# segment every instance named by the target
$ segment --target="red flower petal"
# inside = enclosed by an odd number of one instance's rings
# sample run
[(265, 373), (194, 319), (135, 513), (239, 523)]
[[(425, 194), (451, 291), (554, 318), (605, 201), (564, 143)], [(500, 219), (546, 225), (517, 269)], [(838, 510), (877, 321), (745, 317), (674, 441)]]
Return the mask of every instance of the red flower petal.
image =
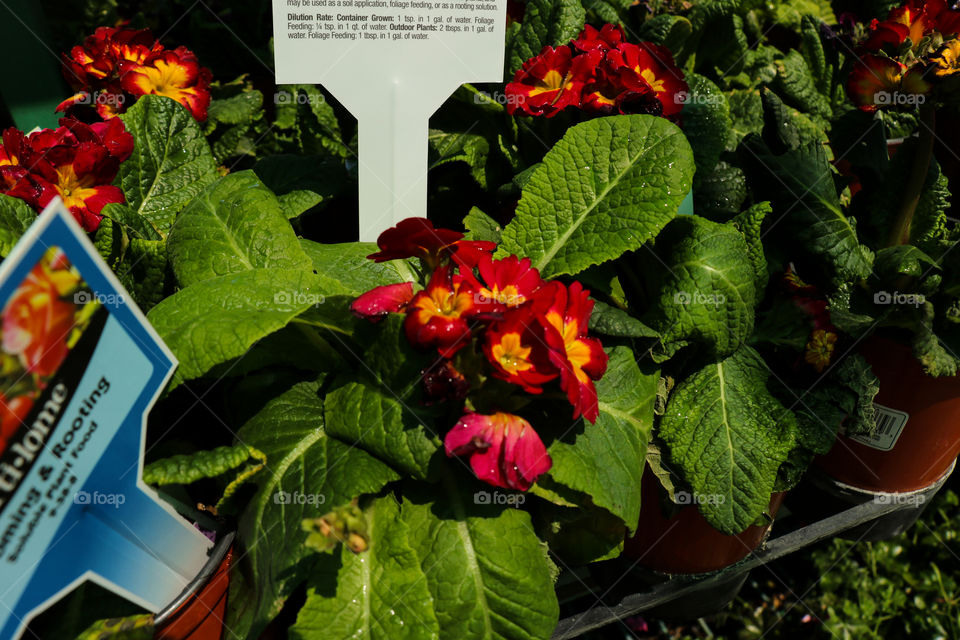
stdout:
[(405, 282), (377, 287), (359, 296), (351, 305), (351, 311), (357, 316), (374, 322), (378, 322), (392, 312), (400, 312), (405, 309), (407, 305), (413, 297), (413, 283)]
[(470, 455), (470, 465), (477, 477), (491, 485), (524, 491), (528, 490), (538, 477), (551, 469), (552, 462), (538, 434), (526, 420), (513, 414), (497, 413), (490, 415), (466, 413), (445, 437), (445, 450), (448, 456)]
[(408, 218), (399, 222), (396, 226), (386, 230), (378, 237), (377, 243), (380, 250), (366, 257), (377, 262), (414, 257), (421, 258), (436, 264), (442, 250), (463, 238), (463, 233), (446, 229), (434, 228), (432, 222), (425, 218)]

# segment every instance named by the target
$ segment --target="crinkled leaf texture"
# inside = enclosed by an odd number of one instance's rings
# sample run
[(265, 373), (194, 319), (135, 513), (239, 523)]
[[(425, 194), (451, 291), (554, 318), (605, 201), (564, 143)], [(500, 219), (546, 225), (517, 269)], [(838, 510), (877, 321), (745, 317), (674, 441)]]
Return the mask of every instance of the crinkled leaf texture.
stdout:
[(594, 425), (580, 420), (550, 445), (548, 451), (554, 463), (549, 473), (553, 480), (569, 488), (589, 495), (595, 505), (605, 509), (622, 520), (631, 533), (636, 529), (640, 508), (640, 484), (651, 430), (659, 372), (642, 372), (629, 348), (618, 346), (607, 351), (610, 357), (606, 374), (596, 383), (600, 414)]
[(727, 534), (739, 533), (753, 523), (767, 508), (779, 468), (794, 447), (797, 436), (796, 418), (766, 388), (770, 372), (761, 358), (751, 347), (743, 346), (731, 356), (705, 366), (678, 383), (671, 395), (657, 433), (669, 448), (670, 459), (693, 490), (706, 498), (698, 506), (710, 525)]
[(359, 242), (327, 244), (320, 243), (305, 239), (300, 239), (301, 247), (311, 261), (314, 269), (323, 281), (325, 289), (331, 295), (342, 295), (357, 296), (378, 286), (403, 282), (414, 282), (417, 278), (417, 274), (408, 260), (393, 260), (377, 263), (367, 259), (368, 255), (378, 250), (376, 244)]
[(543, 47), (549, 45), (554, 47), (566, 44), (577, 36), (585, 23), (585, 11), (579, 0), (532, 0), (526, 4), (522, 23), (508, 30), (506, 41), (505, 65), (505, 79), (509, 81), (513, 79), (514, 72), (520, 68), (526, 60), (540, 53)]
[(486, 486), (458, 480), (445, 479), (439, 492), (436, 488), (406, 491), (401, 515), (409, 527), (410, 541), (419, 558), (433, 601), (441, 639), (448, 640), (532, 640), (549, 638), (558, 620), (559, 608), (553, 584), (552, 568), (545, 545), (536, 537), (528, 512), (503, 505), (482, 504), (473, 492)]
[(362, 638), (366, 640), (434, 640), (440, 637), (437, 617), (433, 609), (433, 600), (418, 557), (411, 545), (409, 527), (400, 516), (400, 508), (392, 494), (374, 501), (365, 511), (371, 542), (367, 551), (356, 554), (343, 545), (331, 555), (323, 556), (308, 585), (307, 599), (290, 631), (290, 637), (295, 640), (313, 640), (317, 638)]
[(20, 199), (0, 194), (0, 256), (4, 257), (8, 255), (20, 237), (35, 220), (37, 216), (36, 212)]
[[(317, 381), (298, 384), (272, 400), (240, 429), (238, 440), (265, 453), (267, 460), (265, 468), (254, 477), (256, 492), (239, 518), (239, 540), (244, 552), (241, 557), (243, 571), (236, 572), (231, 583), (229, 628), (236, 637), (254, 639), (279, 611), (294, 588), (311, 574), (311, 552), (303, 545), (307, 535), (301, 528), (302, 519), (316, 517), (365, 493), (373, 493), (400, 477), (387, 466), (353, 445), (329, 436), (323, 422), (324, 407)], [(323, 496), (322, 506), (292, 499), (293, 492), (311, 496)]]
[(732, 224), (718, 224), (696, 216), (679, 216), (657, 237), (656, 250), (660, 260), (651, 263), (659, 276), (656, 290), (659, 302), (644, 318), (645, 322), (662, 335), (662, 342), (651, 352), (655, 360), (662, 361), (670, 358), (682, 347), (692, 344), (702, 345), (709, 353), (721, 358), (735, 352), (753, 331), (755, 310), (758, 296), (756, 271), (749, 258), (752, 254), (744, 235)]
[(323, 290), (319, 278), (308, 271), (281, 269), (253, 269), (202, 281), (184, 289), (165, 299), (150, 310), (147, 318), (180, 362), (171, 384), (171, 389), (186, 380), (203, 376), (215, 366), (244, 354), (256, 342), (287, 325), (290, 321), (315, 304)]
[(592, 265), (616, 258), (625, 252), (637, 249), (654, 236), (672, 219), (691, 186), (694, 169), (693, 152), (680, 129), (665, 119), (646, 115), (626, 115), (594, 119), (570, 128), (559, 142), (550, 150), (524, 187), (515, 218), (504, 228), (500, 252), (528, 256), (544, 275), (575, 274)]
[(310, 270), (313, 265), (304, 252), (276, 197), (252, 171), (241, 171), (223, 177), (203, 191), (184, 208), (171, 229), (167, 245), (172, 266), (179, 282), (183, 287), (216, 277), (257, 268), (267, 267)]
[(776, 156), (755, 137), (747, 142), (748, 156), (754, 169), (749, 177), (760, 198), (771, 200), (773, 214), (768, 217), (771, 226), (800, 250), (823, 261), (830, 275), (836, 282), (869, 276), (873, 257), (868, 249), (860, 244), (853, 220), (844, 214), (834, 183), (832, 170), (822, 146), (814, 142)]
[(134, 138), (135, 146), (131, 157), (121, 165), (116, 182), (124, 192), (128, 204), (147, 219), (162, 233), (166, 234), (179, 211), (217, 177), (216, 166), (209, 146), (198, 124), (184, 107), (172, 99), (154, 95), (147, 95), (142, 97), (120, 117)]

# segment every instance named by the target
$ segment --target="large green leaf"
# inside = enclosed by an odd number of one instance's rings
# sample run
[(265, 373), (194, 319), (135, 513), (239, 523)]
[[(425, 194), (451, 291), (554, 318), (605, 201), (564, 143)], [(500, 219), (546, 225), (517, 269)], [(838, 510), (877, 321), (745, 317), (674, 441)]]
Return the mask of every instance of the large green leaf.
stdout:
[(326, 403), (326, 423), (328, 432), (333, 436), (352, 443), (385, 462), (398, 471), (420, 478), (426, 477), (429, 465), (440, 445), (439, 438), (424, 425), (412, 406), (407, 405), (402, 398), (378, 386), (361, 382), (345, 382), (328, 392)]
[(700, 499), (700, 511), (712, 526), (728, 534), (739, 533), (755, 521), (767, 508), (779, 468), (795, 445), (797, 434), (796, 418), (766, 388), (769, 372), (759, 355), (749, 347), (745, 346), (727, 358), (707, 365), (678, 383), (670, 397), (658, 433), (669, 448), (670, 459)]
[(170, 230), (167, 244), (172, 267), (181, 286), (186, 287), (208, 279), (257, 268), (299, 269), (309, 270), (313, 265), (300, 246), (298, 239), (273, 193), (265, 187), (252, 171), (241, 171), (222, 178), (207, 188), (185, 207)]
[(834, 185), (832, 168), (821, 145), (810, 143), (779, 155), (773, 153), (755, 137), (746, 146), (754, 169), (749, 177), (760, 198), (771, 200), (774, 213), (767, 218), (770, 224), (795, 247), (822, 260), (831, 276), (837, 281), (866, 277), (870, 273), (872, 258), (869, 251), (860, 244), (853, 221), (844, 214)]
[(642, 373), (628, 347), (616, 347), (609, 351), (610, 357), (606, 374), (596, 383), (600, 410), (595, 424), (578, 421), (575, 428), (552, 443), (548, 451), (554, 463), (549, 473), (552, 479), (572, 489), (589, 495), (595, 505), (605, 508), (624, 522), (631, 533), (636, 529), (640, 510), (640, 485), (653, 418), (653, 412), (659, 373)]
[(264, 453), (267, 459), (266, 467), (252, 478), (258, 489), (240, 516), (238, 530), (239, 540), (244, 552), (241, 560), (249, 570), (236, 573), (231, 585), (230, 618), (227, 623), (234, 637), (256, 639), (264, 627), (278, 612), (293, 589), (309, 575), (308, 549), (303, 545), (306, 535), (300, 524), (304, 518), (317, 517), (361, 494), (375, 492), (398, 476), (385, 465), (348, 443), (328, 437), (323, 425), (324, 405), (316, 382), (298, 384), (272, 400), (242, 427), (238, 434), (239, 441)]
[(0, 194), (0, 256), (5, 257), (9, 254), (20, 237), (36, 219), (37, 213), (22, 200), (6, 195)]
[(439, 636), (439, 625), (432, 606), (433, 600), (418, 557), (410, 543), (408, 525), (401, 519), (399, 506), (394, 498), (389, 495), (375, 501), (365, 512), (371, 544), (367, 551), (356, 554), (343, 545), (335, 554), (339, 555), (340, 567), (328, 557), (324, 557), (309, 584), (306, 601), (289, 633), (291, 639), (313, 640), (319, 638), (362, 638), (366, 640), (436, 640)]
[(549, 638), (556, 624), (559, 610), (546, 549), (535, 534), (528, 514), (522, 510), (482, 501), (472, 491), (483, 486), (448, 480), (444, 482), (445, 492), (432, 489), (406, 492), (401, 515), (409, 526), (409, 535), (426, 577), (443, 640), (529, 640)]
[(582, 29), (585, 21), (585, 11), (579, 0), (531, 0), (526, 3), (523, 19), (519, 29), (509, 32), (506, 41), (506, 79), (512, 79), (514, 72), (522, 66), (525, 61), (540, 53), (544, 46), (558, 46), (566, 43), (575, 38)]
[(628, 115), (595, 119), (572, 127), (549, 152), (524, 187), (515, 218), (504, 229), (501, 251), (530, 257), (545, 276), (572, 274), (635, 249), (654, 236), (672, 219), (691, 186), (694, 167), (692, 150), (680, 129), (665, 119), (646, 115)]
[(140, 98), (127, 112), (120, 116), (135, 141), (134, 151), (130, 158), (121, 165), (117, 180), (125, 195), (128, 204), (147, 219), (162, 233), (166, 233), (177, 214), (187, 203), (217, 177), (216, 168), (212, 154), (199, 126), (189, 112), (177, 102), (166, 97), (147, 95)]
[(684, 103), (681, 114), (683, 119), (683, 130), (692, 147), (698, 172), (709, 172), (715, 167), (733, 134), (729, 105), (726, 97), (714, 83), (705, 77), (698, 74), (690, 74), (686, 77), (690, 89), (683, 95)]
[(171, 388), (186, 380), (203, 376), (215, 366), (245, 353), (255, 342), (280, 329), (301, 313), (323, 299), (319, 279), (310, 272), (272, 269), (255, 269), (203, 281), (186, 288), (163, 300), (148, 313), (148, 319), (179, 360), (179, 366), (171, 383)]
[(333, 295), (345, 295), (356, 296), (378, 286), (402, 282), (414, 282), (418, 276), (407, 260), (393, 260), (376, 263), (366, 257), (378, 250), (376, 244), (359, 242), (327, 244), (301, 239), (300, 243), (303, 250), (311, 261), (314, 269), (323, 280), (325, 288)]
[(736, 351), (751, 333), (754, 325), (754, 312), (757, 301), (756, 272), (748, 257), (752, 254), (745, 238), (733, 225), (715, 223), (696, 216), (679, 216), (657, 237), (656, 250), (659, 260), (651, 263), (657, 270), (656, 294), (659, 301), (643, 320), (662, 335), (662, 341), (653, 354), (656, 360), (667, 360), (682, 347), (692, 344), (701, 344), (716, 357), (724, 357)]

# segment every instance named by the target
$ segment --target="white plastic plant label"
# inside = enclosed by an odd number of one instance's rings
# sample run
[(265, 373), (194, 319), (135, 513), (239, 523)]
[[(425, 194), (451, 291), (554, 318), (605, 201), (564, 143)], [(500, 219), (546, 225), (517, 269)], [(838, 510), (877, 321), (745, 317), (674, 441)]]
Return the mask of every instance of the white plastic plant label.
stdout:
[(408, 216), (426, 216), (428, 118), (457, 87), (466, 82), (492, 82), (502, 80), (505, 42), (506, 0), (273, 0), (274, 42), (277, 84), (322, 84), (357, 118), (359, 131), (359, 183), (360, 241), (373, 241), (383, 231)]
[(0, 266), (0, 529), (0, 639), (17, 638), (31, 617), (84, 580), (91, 580), (156, 613), (177, 597), (205, 563), (211, 542), (158, 498), (141, 480), (146, 415), (177, 363), (58, 198), (44, 211)]
[(893, 449), (902, 432), (909, 418), (909, 414), (895, 409), (874, 403), (876, 414), (876, 431), (869, 436), (859, 435), (848, 436), (853, 440), (872, 448), (884, 451), (889, 451)]

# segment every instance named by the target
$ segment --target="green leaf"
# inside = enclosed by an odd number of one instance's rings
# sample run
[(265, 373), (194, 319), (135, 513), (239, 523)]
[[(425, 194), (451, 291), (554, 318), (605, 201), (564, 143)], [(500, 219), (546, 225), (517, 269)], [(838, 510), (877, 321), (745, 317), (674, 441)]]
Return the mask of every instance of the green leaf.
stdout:
[(684, 46), (692, 31), (692, 25), (686, 18), (666, 13), (661, 13), (645, 21), (639, 31), (639, 40), (648, 41), (667, 47), (675, 56), (679, 65), (684, 51)]
[(692, 151), (680, 129), (665, 119), (646, 115), (629, 115), (595, 119), (572, 127), (546, 155), (543, 162), (524, 187), (515, 218), (504, 229), (501, 251), (531, 257), (535, 266), (547, 277), (562, 274), (575, 274), (589, 266), (615, 258), (628, 251), (637, 249), (654, 236), (672, 219), (691, 186), (694, 167)]
[(576, 37), (583, 28), (585, 21), (585, 10), (578, 0), (530, 0), (526, 5), (523, 19), (518, 29), (507, 33), (505, 58), (506, 64), (505, 80), (511, 81), (515, 71), (521, 67), (525, 61), (540, 53), (543, 47), (549, 45), (554, 47), (566, 44)]
[(709, 172), (715, 167), (733, 134), (729, 107), (726, 97), (714, 83), (700, 74), (688, 74), (686, 78), (690, 89), (683, 97), (685, 101), (681, 113), (683, 124), (683, 130), (692, 148), (698, 172)]
[(208, 120), (230, 125), (250, 124), (256, 119), (263, 105), (263, 94), (256, 90), (245, 90), (227, 98), (216, 98), (211, 100), (208, 110)]
[(736, 90), (728, 93), (728, 101), (733, 130), (737, 144), (751, 133), (761, 134), (764, 124), (763, 105), (759, 90)]
[(608, 351), (610, 357), (606, 374), (596, 383), (600, 410), (595, 425), (581, 420), (573, 428), (551, 444), (547, 450), (554, 463), (548, 475), (556, 482), (591, 496), (593, 504), (605, 509), (622, 520), (631, 534), (636, 529), (640, 510), (640, 485), (653, 419), (654, 404), (659, 373), (642, 373), (628, 347), (616, 347)]
[(758, 297), (755, 284), (757, 277), (754, 267), (745, 257), (750, 255), (750, 249), (744, 236), (732, 225), (715, 223), (696, 216), (679, 216), (657, 237), (656, 252), (659, 257), (655, 289), (658, 302), (642, 319), (662, 336), (662, 342), (652, 355), (656, 361), (667, 360), (683, 347), (692, 344), (703, 344), (709, 353), (722, 358), (736, 351), (751, 333), (754, 326), (754, 312)]
[(123, 285), (132, 295), (142, 311), (147, 312), (163, 298), (168, 266), (167, 255), (167, 246), (163, 240), (146, 240), (135, 237), (130, 240), (123, 260), (115, 269), (118, 277)]
[(584, 565), (618, 557), (622, 550), (627, 531), (622, 521), (605, 510), (596, 508), (581, 508), (573, 509), (550, 505), (546, 505), (538, 510), (539, 515), (551, 518), (548, 523), (538, 529), (548, 544), (551, 552), (559, 557), (566, 566)]
[[(281, 395), (270, 400), (238, 433), (238, 440), (264, 453), (268, 459), (265, 468), (254, 478), (256, 492), (239, 518), (238, 536), (245, 553), (241, 558), (250, 571), (235, 572), (231, 585), (228, 626), (234, 635), (253, 640), (280, 610), (292, 590), (310, 575), (309, 551), (303, 544), (307, 534), (301, 528), (302, 519), (315, 517), (362, 494), (378, 492), (386, 483), (399, 478), (388, 467), (347, 442), (328, 437), (323, 425), (324, 407), (317, 382), (297, 384)], [(312, 502), (291, 499), (294, 492), (317, 499)]]
[(326, 156), (307, 156), (281, 154), (266, 157), (257, 162), (253, 170), (264, 184), (282, 199), (287, 195), (302, 191), (312, 192), (321, 198), (321, 202), (329, 200), (344, 190), (349, 181), (343, 162)]
[(274, 194), (261, 183), (253, 171), (245, 171), (231, 174), (217, 181), (200, 194), (183, 210), (170, 231), (168, 245), (171, 264), (181, 286), (186, 287), (209, 279), (258, 268), (296, 269), (310, 270), (313, 265), (302, 249)]
[(340, 567), (330, 558), (324, 558), (308, 586), (307, 599), (289, 633), (292, 639), (312, 640), (323, 637), (338, 638), (363, 638), (369, 640), (433, 640), (439, 637), (439, 625), (433, 609), (433, 600), (418, 557), (411, 546), (409, 526), (400, 518), (400, 510), (394, 498), (389, 495), (375, 501), (365, 512), (370, 538), (370, 548), (356, 555), (344, 545), (335, 554), (339, 555)]
[(429, 489), (406, 492), (401, 515), (409, 527), (410, 540), (420, 560), (434, 604), (441, 637), (462, 640), (548, 640), (557, 622), (559, 610), (546, 548), (535, 535), (529, 516), (524, 510), (481, 503), (469, 491), (486, 486), (447, 479), (443, 485), (444, 491)]
[(698, 215), (717, 222), (725, 222), (741, 211), (743, 204), (747, 197), (746, 177), (740, 168), (729, 163), (721, 160), (708, 172), (699, 171), (695, 174), (693, 186), (694, 202), (694, 210)]
[(212, 450), (199, 451), (191, 454), (182, 454), (159, 460), (144, 466), (142, 477), (145, 483), (153, 485), (190, 484), (204, 478), (210, 478), (222, 475), (242, 465), (249, 460), (251, 455), (250, 448), (244, 445), (218, 447)]
[(481, 187), (487, 188), (486, 173), (486, 165), (490, 150), (488, 141), (481, 135), (475, 133), (457, 132), (450, 133), (437, 129), (430, 129), (428, 136), (428, 140), (430, 151), (428, 162), (429, 169), (455, 162), (464, 162), (471, 168), (471, 174)]
[(135, 141), (134, 151), (130, 158), (121, 165), (117, 180), (126, 197), (127, 204), (151, 222), (162, 234), (167, 232), (180, 210), (217, 177), (216, 168), (212, 154), (198, 124), (184, 107), (172, 99), (154, 95), (142, 96), (126, 113), (120, 116)]
[(102, 215), (120, 224), (127, 236), (149, 240), (160, 240), (164, 238), (152, 223), (126, 204), (110, 203), (101, 210)]
[(498, 222), (478, 208), (474, 206), (464, 219), (464, 225), (468, 232), (466, 239), (477, 241), (488, 241), (497, 243), (501, 243), (502, 228)]
[(37, 213), (22, 200), (6, 195), (0, 194), (0, 257), (6, 257), (13, 248), (21, 236), (37, 218)]
[(395, 283), (416, 281), (417, 275), (407, 260), (394, 260), (378, 263), (369, 260), (367, 256), (379, 250), (375, 243), (349, 243), (323, 244), (301, 238), (300, 244), (323, 283), (324, 289), (331, 295), (342, 295), (357, 296), (378, 286)]
[(186, 288), (163, 300), (148, 313), (148, 319), (176, 356), (180, 364), (170, 384), (172, 388), (187, 380), (203, 376), (213, 367), (243, 354), (257, 341), (287, 325), (291, 320), (316, 303), (322, 289), (316, 276), (308, 272), (272, 269), (255, 269), (203, 281)]
[(427, 476), (430, 464), (440, 446), (440, 439), (424, 424), (430, 422), (419, 417), (413, 407), (406, 404), (403, 398), (387, 390), (360, 382), (344, 381), (328, 392), (326, 402), (326, 429), (331, 436), (350, 442), (386, 463), (398, 471), (421, 479)]
[(321, 203), (324, 199), (320, 195), (308, 190), (295, 190), (277, 197), (278, 201), (284, 214), (287, 219), (292, 219), (297, 217)]
[(791, 49), (783, 58), (775, 62), (777, 69), (777, 76), (772, 86), (783, 99), (787, 103), (804, 113), (823, 118), (829, 118), (832, 114), (832, 109), (826, 97), (817, 91), (814, 78), (802, 54), (795, 49)]
[(730, 222), (743, 234), (749, 248), (748, 258), (753, 268), (755, 276), (754, 282), (758, 300), (762, 296), (768, 282), (768, 270), (762, 242), (762, 224), (767, 215), (773, 212), (769, 202), (760, 202), (738, 215)]
[(595, 300), (595, 306), (590, 318), (589, 328), (591, 332), (617, 337), (640, 338), (658, 338), (659, 334), (653, 329), (647, 326), (624, 310)]
[(781, 155), (775, 155), (755, 138), (747, 145), (755, 161), (749, 180), (758, 193), (759, 198), (770, 200), (776, 213), (777, 232), (788, 238), (790, 243), (798, 249), (822, 260), (835, 281), (848, 280), (868, 276), (871, 270), (872, 255), (859, 241), (853, 220), (844, 215), (834, 184), (832, 170), (821, 145), (810, 144)]
[(699, 505), (701, 512), (711, 525), (727, 534), (739, 533), (754, 522), (768, 506), (778, 469), (794, 446), (796, 437), (796, 419), (766, 388), (769, 372), (759, 355), (751, 348), (745, 346), (729, 357), (699, 369), (678, 383), (670, 397), (658, 433), (669, 448), (670, 459), (696, 493), (710, 498)]

